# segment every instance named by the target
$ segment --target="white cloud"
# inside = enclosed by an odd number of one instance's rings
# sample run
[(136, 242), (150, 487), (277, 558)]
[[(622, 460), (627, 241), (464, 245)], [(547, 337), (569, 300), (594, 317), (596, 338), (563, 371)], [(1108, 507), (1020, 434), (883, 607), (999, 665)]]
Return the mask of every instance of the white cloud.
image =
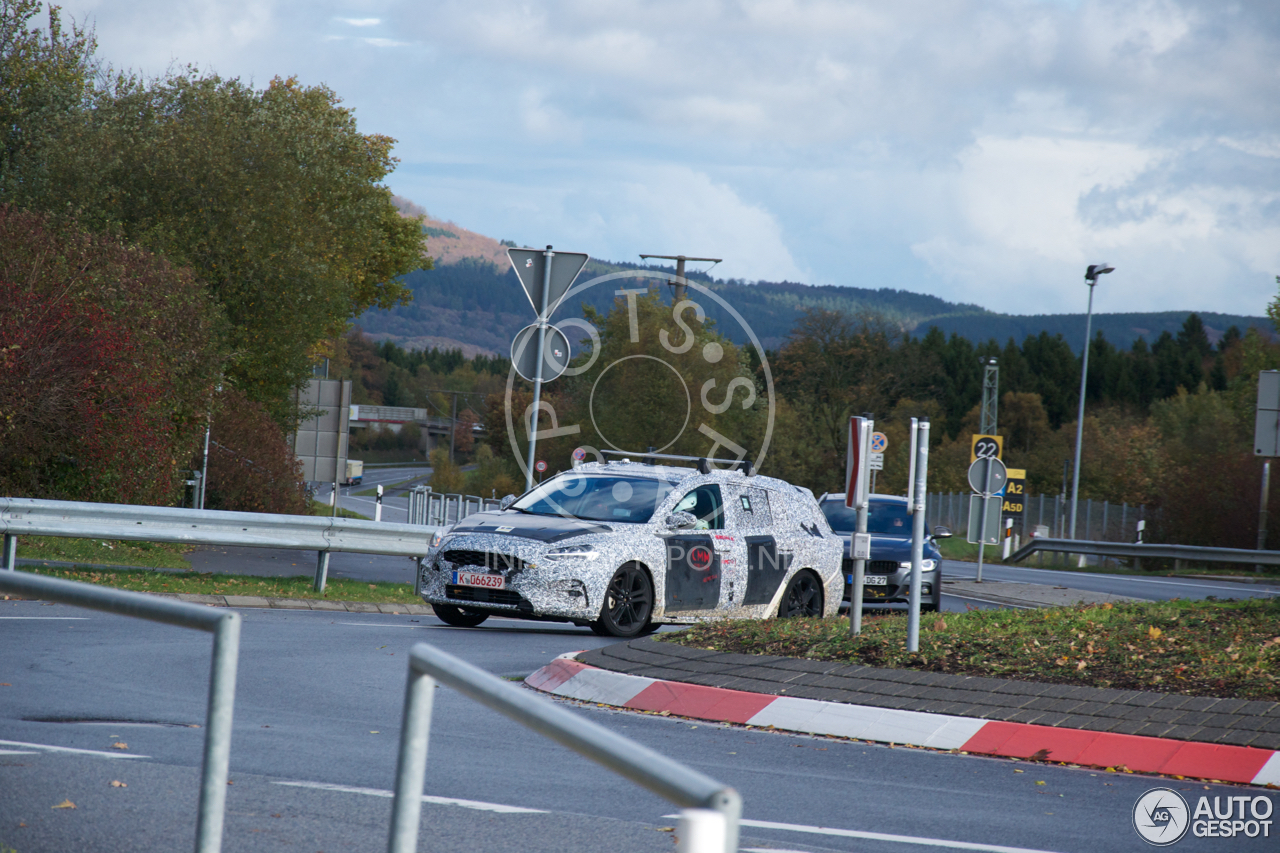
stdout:
[[(540, 242), (581, 240), (621, 259), (642, 251), (706, 252), (740, 260), (717, 269), (728, 275), (900, 287), (1017, 310), (1077, 310), (1078, 296), (1038, 282), (1076, 281), (1099, 252), (1116, 265), (1115, 305), (1136, 310), (1200, 309), (1259, 314), (1274, 289), (1280, 216), (1280, 79), (1274, 72), (1280, 29), (1271, 0), (1223, 3), (1218, 0), (897, 0), (530, 0), (438, 0), (428, 7), (405, 0), (137, 0), (129, 4), (70, 0), (68, 13), (95, 15), (103, 58), (156, 74), (176, 59), (263, 82), (278, 74), (334, 87), (368, 131), (392, 134), (403, 162), (390, 184), (433, 211), (495, 236)], [(396, 47), (394, 71), (384, 64), (389, 47)]]

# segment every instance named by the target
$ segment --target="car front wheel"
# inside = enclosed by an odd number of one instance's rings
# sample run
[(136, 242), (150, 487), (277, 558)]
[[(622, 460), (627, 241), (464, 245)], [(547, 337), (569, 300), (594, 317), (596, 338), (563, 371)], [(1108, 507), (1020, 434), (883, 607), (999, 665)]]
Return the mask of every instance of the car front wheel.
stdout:
[(654, 595), (652, 583), (644, 569), (633, 563), (620, 567), (608, 585), (599, 619), (592, 626), (595, 633), (622, 638), (632, 638), (640, 635), (646, 631), (653, 611)]

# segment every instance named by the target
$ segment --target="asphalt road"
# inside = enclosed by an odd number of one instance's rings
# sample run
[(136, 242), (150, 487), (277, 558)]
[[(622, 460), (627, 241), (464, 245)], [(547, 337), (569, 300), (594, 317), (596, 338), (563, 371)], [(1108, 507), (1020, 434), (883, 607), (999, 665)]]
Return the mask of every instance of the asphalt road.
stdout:
[[(1175, 598), (1200, 599), (1212, 596), (1222, 598), (1273, 597), (1280, 594), (1280, 585), (1253, 584), (1181, 577), (1127, 575), (998, 565), (983, 565), (983, 580), (1043, 584), (1122, 595), (1149, 600), (1166, 600)], [(972, 580), (976, 577), (976, 563), (949, 561), (943, 561), (944, 578)]]
[[(210, 642), (205, 634), (56, 605), (3, 601), (0, 611), (0, 804), (0, 851), (190, 850), (203, 729), (204, 715)], [(408, 648), (418, 640), (433, 643), (503, 677), (521, 678), (559, 654), (609, 643), (584, 630), (494, 619), (474, 631), (448, 628), (428, 617), (248, 610), (244, 621), (225, 847), (227, 851), (325, 851), (379, 849), (385, 842), (403, 693)], [(578, 706), (576, 712), (736, 787), (745, 799), (742, 849), (858, 851), (969, 850), (1128, 851), (1146, 849), (1131, 827), (1133, 804), (1149, 788), (1166, 783), (1188, 794), (1234, 795), (1239, 789), (776, 733)], [(437, 693), (425, 793), (472, 802), (424, 804), (422, 850), (671, 850), (672, 806), (445, 688)], [(1186, 850), (1272, 850), (1276, 842), (1187, 838), (1177, 845)], [(68, 799), (76, 809), (53, 807)]]

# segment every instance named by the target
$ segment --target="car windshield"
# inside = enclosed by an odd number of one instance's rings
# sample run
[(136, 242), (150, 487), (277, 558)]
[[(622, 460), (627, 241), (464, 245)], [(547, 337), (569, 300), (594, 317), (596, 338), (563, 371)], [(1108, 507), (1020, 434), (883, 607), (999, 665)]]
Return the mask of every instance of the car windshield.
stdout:
[[(910, 516), (906, 512), (905, 504), (872, 500), (869, 505), (867, 532), (873, 534), (906, 537), (910, 537), (912, 529)], [(842, 499), (823, 501), (822, 510), (833, 530), (844, 533), (855, 533), (857, 526), (857, 514), (855, 510), (845, 507)]]
[(584, 475), (568, 472), (538, 486), (513, 504), (513, 509), (532, 514), (569, 516), (587, 520), (629, 523), (644, 523), (651, 519), (657, 507), (676, 485), (660, 479), (599, 475)]

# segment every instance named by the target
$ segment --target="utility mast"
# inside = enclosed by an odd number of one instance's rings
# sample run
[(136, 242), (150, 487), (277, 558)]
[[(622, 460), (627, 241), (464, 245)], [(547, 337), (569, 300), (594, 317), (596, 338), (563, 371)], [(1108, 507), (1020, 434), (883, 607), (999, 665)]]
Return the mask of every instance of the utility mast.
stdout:
[(684, 281), (686, 260), (698, 262), (704, 261), (718, 264), (723, 259), (689, 257), (682, 255), (671, 256), (640, 254), (641, 259), (667, 259), (676, 261), (676, 274), (679, 280), (672, 283), (674, 287), (674, 301), (678, 302), (684, 299), (686, 289)]
[(998, 405), (998, 371), (997, 358), (993, 356), (988, 357), (984, 356), (979, 358), (984, 367), (983, 392), (980, 414), (979, 435), (997, 435)]

